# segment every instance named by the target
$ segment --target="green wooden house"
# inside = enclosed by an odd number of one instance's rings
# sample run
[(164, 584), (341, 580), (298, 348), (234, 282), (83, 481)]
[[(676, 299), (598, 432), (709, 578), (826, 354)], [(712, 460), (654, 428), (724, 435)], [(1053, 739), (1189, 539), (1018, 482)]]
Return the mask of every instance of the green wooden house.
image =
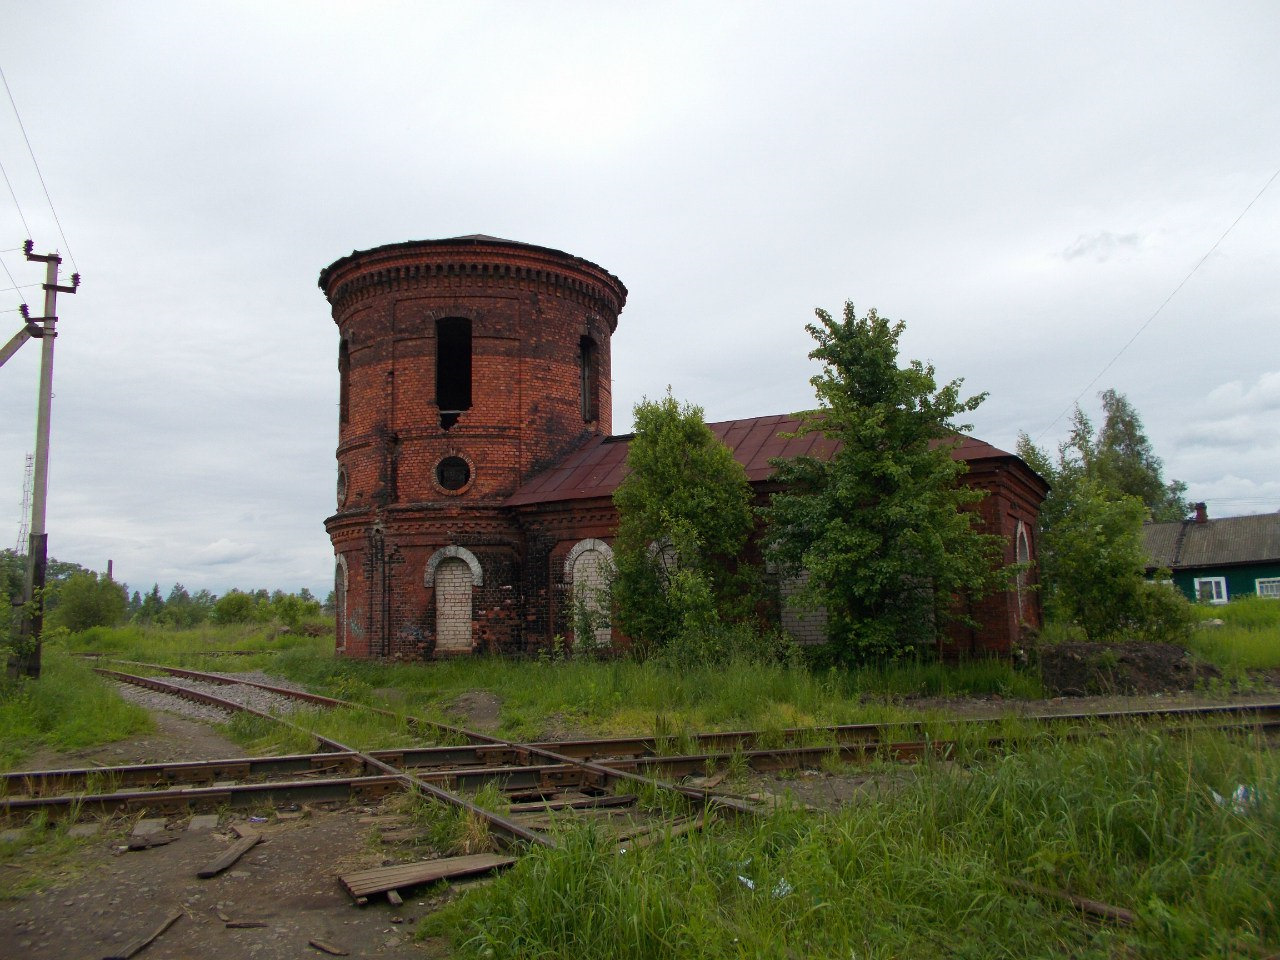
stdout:
[(1145, 546), (1149, 557), (1147, 575), (1154, 576), (1161, 570), (1169, 571), (1176, 586), (1192, 600), (1218, 604), (1243, 596), (1256, 595), (1280, 599), (1280, 512), (1209, 520), (1204, 503), (1199, 503), (1194, 518), (1175, 523), (1148, 523), (1144, 525)]

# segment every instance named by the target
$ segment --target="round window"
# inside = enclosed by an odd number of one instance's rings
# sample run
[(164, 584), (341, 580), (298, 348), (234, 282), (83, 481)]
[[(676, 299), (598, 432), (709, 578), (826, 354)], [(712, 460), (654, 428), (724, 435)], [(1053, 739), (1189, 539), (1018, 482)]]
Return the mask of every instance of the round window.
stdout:
[(340, 509), (345, 505), (347, 498), (347, 487), (348, 483), (346, 469), (340, 469), (338, 473), (336, 493), (337, 497), (337, 504)]
[(439, 462), (436, 469), (436, 479), (440, 486), (446, 490), (453, 491), (460, 490), (468, 484), (471, 478), (471, 471), (470, 466), (466, 460), (458, 456), (447, 456)]

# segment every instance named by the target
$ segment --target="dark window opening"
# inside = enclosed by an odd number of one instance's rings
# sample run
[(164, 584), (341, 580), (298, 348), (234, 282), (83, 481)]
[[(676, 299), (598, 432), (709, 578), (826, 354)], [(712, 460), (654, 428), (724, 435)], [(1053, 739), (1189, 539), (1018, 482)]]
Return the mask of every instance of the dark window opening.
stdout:
[(350, 368), (349, 347), (348, 341), (344, 338), (340, 342), (338, 363), (340, 378), (340, 424), (346, 424), (349, 419), (349, 372)]
[(598, 348), (594, 340), (588, 336), (582, 336), (580, 340), (580, 353), (579, 357), (580, 377), (581, 414), (584, 422), (593, 422), (599, 419), (598, 400), (599, 366)]
[(447, 430), (456, 423), (461, 413), (472, 407), (472, 361), (471, 320), (463, 318), (445, 318), (437, 321), (436, 402), (441, 414), (441, 427)]
[(457, 456), (447, 456), (438, 463), (436, 470), (437, 481), (442, 488), (451, 491), (456, 491), (465, 487), (471, 478), (470, 467), (466, 460)]

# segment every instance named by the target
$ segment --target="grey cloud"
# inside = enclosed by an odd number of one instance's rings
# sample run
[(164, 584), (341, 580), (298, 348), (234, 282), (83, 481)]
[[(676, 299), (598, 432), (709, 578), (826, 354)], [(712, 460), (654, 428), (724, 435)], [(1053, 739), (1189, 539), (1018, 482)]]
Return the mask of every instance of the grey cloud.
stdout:
[(1116, 234), (1109, 231), (1104, 231), (1089, 235), (1081, 235), (1060, 253), (1064, 260), (1070, 261), (1089, 256), (1099, 263), (1106, 262), (1121, 253), (1135, 251), (1142, 246), (1143, 238), (1139, 233)]

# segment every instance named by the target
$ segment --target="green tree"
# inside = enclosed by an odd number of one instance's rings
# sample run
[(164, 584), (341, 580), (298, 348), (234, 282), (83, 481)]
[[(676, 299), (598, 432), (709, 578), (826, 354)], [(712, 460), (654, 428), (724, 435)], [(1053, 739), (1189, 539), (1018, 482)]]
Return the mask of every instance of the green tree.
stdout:
[(635, 432), (627, 456), (628, 473), (613, 495), (620, 521), (613, 549), (616, 570), (611, 593), (620, 626), (642, 655), (669, 645), (674, 638), (715, 630), (719, 625), (749, 616), (753, 609), (750, 568), (738, 561), (753, 525), (752, 492), (742, 466), (706, 426), (701, 408), (677, 402), (669, 393), (658, 401), (643, 400), (634, 408)]
[(258, 620), (257, 598), (253, 595), (233, 589), (216, 600), (213, 606), (211, 617), (212, 621), (217, 624), (246, 623)]
[(104, 575), (100, 576), (92, 571), (79, 571), (72, 574), (58, 586), (59, 602), (46, 621), (46, 626), (62, 626), (73, 632), (81, 631), (96, 626), (113, 626), (121, 622), (125, 616), (127, 603), (124, 588)]
[(1093, 474), (1105, 489), (1137, 498), (1144, 504), (1151, 518), (1157, 522), (1171, 522), (1185, 519), (1190, 509), (1185, 497), (1186, 484), (1176, 480), (1164, 482), (1162, 460), (1155, 455), (1140, 418), (1125, 396), (1110, 388), (1099, 394), (1103, 407), (1104, 419), (1094, 445)]
[(1135, 490), (1144, 489), (1150, 493), (1176, 486), (1159, 483), (1157, 459), (1155, 483), (1138, 484), (1142, 471), (1119, 469), (1122, 459), (1116, 451), (1129, 444), (1107, 436), (1106, 426), (1096, 434), (1088, 417), (1076, 407), (1067, 439), (1059, 447), (1055, 461), (1034, 445), (1025, 433), (1019, 436), (1018, 454), (1052, 486), (1040, 509), (1038, 543), (1039, 580), (1047, 619), (1078, 624), (1090, 639), (1183, 639), (1188, 625), (1188, 606), (1177, 593), (1146, 581), (1144, 571), (1147, 558), (1142, 538), (1142, 525), (1152, 508)]
[(153, 584), (152, 590), (142, 598), (141, 604), (134, 616), (136, 622), (147, 624), (160, 621), (165, 604), (157, 584)]
[(852, 663), (890, 659), (923, 651), (935, 643), (947, 620), (964, 619), (957, 597), (978, 597), (1007, 582), (1007, 572), (1000, 567), (1002, 539), (978, 532), (973, 507), (984, 494), (961, 483), (967, 465), (951, 456), (961, 430), (954, 418), (975, 409), (986, 395), (960, 399), (960, 379), (937, 388), (934, 367), (915, 361), (898, 366), (899, 340), (904, 324), (880, 317), (874, 309), (859, 319), (852, 303), (846, 303), (841, 321), (819, 308), (818, 323), (805, 326), (818, 345), (809, 355), (823, 364), (822, 372), (811, 379), (821, 406), (805, 416), (799, 434), (818, 433), (840, 444), (830, 459), (802, 457), (774, 462), (779, 487), (764, 513), (769, 529), (770, 555), (785, 575), (810, 574), (798, 598), (801, 605), (826, 609), (831, 652), (839, 660)]

